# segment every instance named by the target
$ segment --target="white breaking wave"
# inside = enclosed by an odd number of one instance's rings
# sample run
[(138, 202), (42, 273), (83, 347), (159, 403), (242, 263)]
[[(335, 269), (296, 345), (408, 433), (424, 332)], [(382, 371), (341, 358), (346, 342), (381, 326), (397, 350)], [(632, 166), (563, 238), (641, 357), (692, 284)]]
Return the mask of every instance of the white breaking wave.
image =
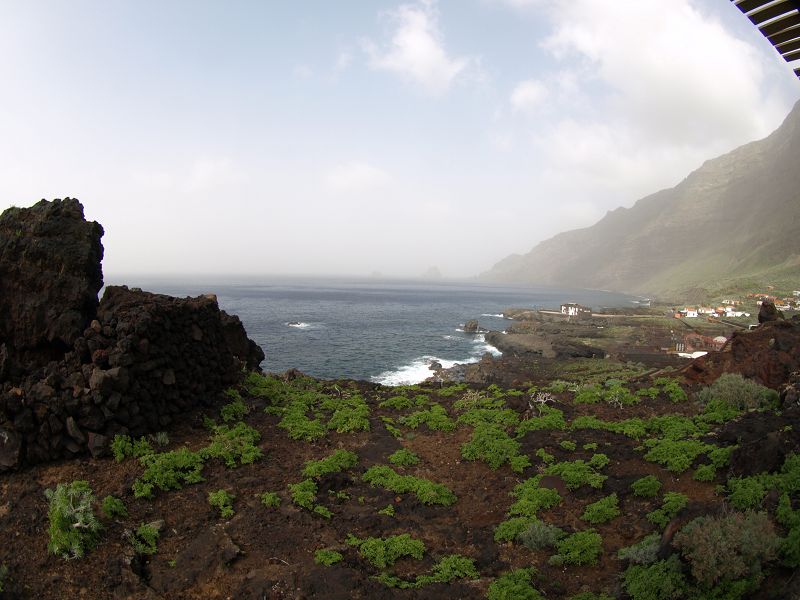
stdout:
[(285, 324), (290, 327), (301, 329), (305, 329), (313, 327), (312, 326), (312, 324), (303, 322), (289, 322)]
[(490, 313), (484, 313), (480, 315), (484, 317), (504, 318), (506, 317), (502, 314)]
[(410, 363), (393, 370), (388, 370), (370, 378), (372, 382), (387, 386), (413, 385), (422, 382), (435, 374), (430, 365), (434, 362), (438, 362), (443, 368), (448, 369), (458, 364), (469, 364), (477, 362), (487, 351), (496, 357), (502, 354), (499, 350), (486, 342), (484, 335), (477, 335), (473, 341), (474, 349), (471, 356), (463, 360), (453, 360), (443, 359), (430, 355), (426, 355), (415, 359)]

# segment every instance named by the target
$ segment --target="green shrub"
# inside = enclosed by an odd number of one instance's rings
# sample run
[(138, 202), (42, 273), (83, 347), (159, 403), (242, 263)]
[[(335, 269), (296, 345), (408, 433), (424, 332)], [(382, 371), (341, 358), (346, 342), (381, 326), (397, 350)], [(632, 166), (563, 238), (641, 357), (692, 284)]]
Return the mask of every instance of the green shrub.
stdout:
[(706, 404), (712, 400), (721, 400), (734, 409), (745, 410), (777, 406), (779, 399), (777, 392), (748, 379), (737, 373), (724, 373), (710, 386), (698, 392), (698, 399), (702, 404)]
[(658, 478), (652, 475), (648, 475), (637, 480), (631, 484), (631, 488), (636, 496), (648, 498), (655, 497), (659, 492), (662, 485)]
[(377, 465), (370, 468), (363, 474), (362, 480), (374, 487), (382, 487), (396, 493), (414, 493), (420, 501), (426, 504), (438, 504), (446, 506), (452, 505), (457, 499), (454, 493), (444, 485), (422, 478), (400, 475), (390, 467), (383, 465)]
[(650, 439), (644, 443), (651, 449), (644, 456), (645, 460), (655, 462), (664, 466), (669, 470), (676, 473), (681, 473), (689, 468), (697, 457), (713, 448), (705, 443), (695, 440)]
[(602, 537), (593, 529), (589, 529), (571, 534), (558, 543), (557, 548), (559, 558), (552, 562), (556, 564), (577, 565), (594, 565), (602, 551)]
[(539, 458), (546, 464), (552, 464), (555, 460), (555, 456), (547, 452), (542, 448), (538, 448), (535, 455)]
[(343, 555), (335, 550), (325, 549), (316, 550), (314, 558), (315, 563), (327, 566), (331, 566), (339, 562), (343, 559)]
[(400, 410), (412, 408), (414, 404), (412, 403), (411, 399), (404, 396), (395, 395), (379, 403), (379, 408), (388, 408)]
[(325, 399), (322, 403), (323, 409), (332, 411), (332, 415), (327, 425), (327, 429), (334, 430), (339, 433), (346, 433), (358, 431), (370, 431), (369, 416), (370, 412), (369, 407), (366, 402), (361, 396), (356, 395), (351, 397), (333, 398)]
[(588, 451), (591, 450), (593, 451), (598, 449), (598, 444), (594, 442), (590, 442), (592, 443), (587, 443), (582, 446), (583, 449)]
[(646, 565), (656, 562), (661, 540), (661, 535), (657, 533), (653, 533), (646, 536), (637, 543), (625, 548), (620, 549), (617, 555), (619, 559), (635, 564)]
[(702, 465), (699, 465), (694, 472), (693, 479), (697, 481), (708, 482), (712, 481), (716, 475), (716, 467), (712, 464), (706, 464)]
[(289, 484), (288, 487), (294, 504), (308, 510), (313, 510), (317, 492), (317, 484), (311, 479), (307, 479), (295, 484)]
[(432, 568), (430, 575), (421, 575), (416, 578), (415, 587), (420, 587), (434, 583), (450, 583), (458, 579), (479, 579), (479, 574), (474, 564), (474, 559), (455, 554), (442, 557)]
[(132, 438), (126, 435), (116, 435), (112, 441), (111, 446), (112, 453), (116, 461), (120, 462), (129, 457), (139, 458), (155, 453), (146, 437), (142, 437), (137, 440), (132, 440)]
[(522, 544), (532, 550), (539, 550), (550, 547), (555, 547), (559, 541), (566, 535), (564, 531), (553, 525), (539, 521), (534, 521), (521, 533), (516, 537)]
[(681, 387), (677, 380), (673, 378), (661, 377), (656, 379), (654, 383), (662, 388), (671, 402), (676, 403), (685, 402), (688, 398), (687, 394)]
[(95, 516), (92, 507), (95, 499), (87, 481), (77, 480), (67, 484), (58, 484), (55, 490), (47, 489), (44, 494), (49, 501), (48, 517), (49, 521), (49, 536), (48, 551), (66, 559), (81, 558), (98, 543), (102, 525)]
[(601, 524), (607, 522), (621, 514), (619, 509), (618, 496), (614, 493), (586, 506), (581, 518), (592, 524)]
[(727, 481), (728, 498), (728, 502), (740, 510), (755, 509), (760, 506), (768, 491), (758, 477), (732, 477)]
[(497, 525), (494, 530), (494, 540), (497, 542), (503, 542), (514, 541), (536, 521), (529, 517), (514, 517), (506, 520)]
[(347, 543), (358, 548), (360, 556), (379, 569), (384, 569), (393, 565), (399, 559), (407, 556), (421, 560), (426, 549), (424, 543), (411, 537), (408, 533), (386, 538), (372, 538), (360, 539), (349, 533)]
[(573, 490), (583, 485), (587, 485), (597, 489), (601, 488), (607, 477), (597, 472), (590, 464), (579, 459), (579, 460), (556, 463), (547, 467), (544, 472), (546, 475), (557, 475), (563, 479), (568, 489)]
[(646, 517), (651, 523), (662, 529), (688, 504), (688, 497), (684, 494), (673, 492), (667, 492), (664, 496), (661, 508), (655, 510), (647, 514)]
[(511, 495), (516, 498), (516, 502), (509, 508), (509, 514), (535, 519), (539, 511), (546, 510), (558, 505), (561, 501), (561, 497), (555, 489), (539, 487), (542, 476), (539, 475), (531, 478), (521, 483), (516, 485)]
[(398, 466), (412, 466), (417, 465), (420, 461), (419, 455), (409, 450), (403, 448), (395, 452), (388, 457), (389, 462)]
[(307, 404), (302, 401), (295, 401), (290, 404), (283, 411), (283, 417), (277, 426), (287, 431), (290, 438), (294, 440), (303, 440), (309, 442), (314, 441), (325, 436), (326, 430), (318, 418), (310, 419), (306, 414), (308, 410)]
[(220, 415), (223, 421), (227, 423), (233, 421), (241, 420), (245, 415), (249, 413), (249, 409), (245, 404), (241, 396), (238, 391), (232, 388), (227, 389), (223, 394), (232, 401), (224, 406), (220, 409)]
[(444, 387), (438, 390), (437, 393), (440, 397), (451, 397), (458, 393), (463, 391), (467, 388), (467, 384), (463, 383), (456, 384), (446, 387)]
[(276, 508), (280, 506), (281, 500), (279, 496), (276, 492), (266, 492), (260, 495), (260, 499), (261, 503), (266, 507), (271, 508)]
[(208, 501), (211, 506), (218, 508), (221, 517), (225, 518), (229, 518), (233, 516), (234, 512), (232, 504), (235, 496), (223, 489), (220, 489), (214, 492), (209, 492), (208, 497)]
[(561, 410), (545, 405), (539, 406), (539, 416), (522, 420), (515, 430), (517, 437), (522, 437), (528, 432), (532, 431), (549, 430), (565, 430), (567, 425)]
[[(519, 417), (515, 411), (507, 408), (503, 408), (499, 407), (475, 407), (468, 410), (457, 419), (457, 423), (468, 425), (474, 427), (482, 423), (487, 424), (493, 424), (503, 428), (512, 427), (516, 427), (520, 422)], [(501, 401), (488, 401), (501, 405), (505, 404)]]
[(101, 504), (101, 511), (109, 518), (113, 518), (120, 517), (124, 518), (128, 516), (128, 512), (123, 502), (119, 499), (111, 495), (107, 495), (103, 500)]
[(520, 445), (516, 440), (512, 438), (500, 427), (490, 424), (479, 424), (474, 430), (470, 440), (462, 445), (461, 454), (464, 459), (472, 461), (481, 460), (489, 465), (491, 469), (496, 469), (506, 462), (510, 462), (513, 457), (518, 456)]
[(762, 566), (776, 558), (780, 542), (769, 519), (765, 513), (750, 513), (744, 514), (736, 512), (720, 517), (698, 517), (685, 526), (674, 536), (673, 543), (690, 565), (692, 576), (703, 588), (710, 589), (723, 582), (731, 583), (740, 579), (747, 579), (755, 586), (763, 579)]
[(686, 597), (687, 585), (682, 573), (681, 562), (675, 554), (666, 559), (647, 566), (632, 565), (625, 572), (623, 578), (623, 585), (632, 600), (679, 600)]
[(588, 384), (580, 387), (573, 398), (573, 403), (578, 404), (595, 404), (600, 402), (603, 397), (603, 388), (598, 384)]
[(417, 428), (423, 424), (429, 429), (433, 431), (451, 431), (455, 430), (456, 426), (455, 422), (449, 417), (446, 410), (439, 403), (434, 403), (428, 409), (414, 412), (407, 416), (400, 419), (401, 423), (413, 429)]
[(143, 555), (154, 555), (157, 551), (157, 546), (160, 535), (159, 529), (151, 524), (141, 524), (134, 532), (130, 532), (128, 538), (136, 554)]
[(644, 422), (648, 432), (669, 440), (678, 440), (699, 435), (703, 433), (693, 419), (680, 415), (663, 415), (649, 418)]
[(491, 583), (488, 590), (487, 595), (488, 600), (543, 600), (544, 597), (532, 586), (531, 582), (536, 573), (535, 569), (531, 568), (521, 568), (504, 574)]
[(380, 510), (376, 511), (380, 514), (391, 517), (394, 517), (396, 513), (395, 508), (393, 505), (389, 504), (384, 508)]
[(350, 468), (356, 465), (358, 461), (358, 457), (355, 453), (345, 450), (338, 450), (327, 457), (316, 461), (312, 460), (305, 463), (302, 473), (306, 478), (318, 478), (326, 474), (340, 472)]
[(222, 459), (228, 467), (235, 468), (239, 464), (244, 465), (253, 463), (263, 455), (257, 444), (261, 438), (258, 431), (242, 422), (238, 422), (235, 426), (231, 427), (224, 425), (214, 426), (210, 444), (200, 452), (203, 457)]
[(145, 471), (134, 483), (132, 487), (136, 498), (152, 498), (156, 488), (165, 491), (175, 489), (180, 489), (186, 485), (197, 483), (203, 481), (201, 474), (204, 464), (203, 456), (199, 453), (192, 452), (186, 448), (182, 448), (173, 451), (140, 457), (140, 462), (145, 467)]
[(577, 447), (577, 444), (573, 441), (568, 440), (564, 440), (559, 444), (561, 448), (562, 448), (569, 451), (575, 451)]

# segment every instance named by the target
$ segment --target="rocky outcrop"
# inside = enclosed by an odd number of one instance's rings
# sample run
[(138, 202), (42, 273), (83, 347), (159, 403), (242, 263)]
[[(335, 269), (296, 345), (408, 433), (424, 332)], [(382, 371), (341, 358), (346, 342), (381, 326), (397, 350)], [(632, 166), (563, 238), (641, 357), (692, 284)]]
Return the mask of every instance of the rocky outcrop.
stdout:
[(790, 320), (768, 321), (752, 331), (736, 331), (720, 352), (710, 352), (706, 355), (697, 359), (683, 370), (684, 376), (690, 381), (708, 385), (714, 382), (722, 373), (729, 372), (739, 373), (773, 389), (779, 389), (789, 378), (794, 371), (800, 370), (800, 319), (794, 318)]
[(12, 377), (18, 369), (44, 365), (51, 360), (60, 358), (68, 350), (93, 317), (98, 303), (97, 295), (103, 284), (101, 262), (103, 255), (101, 240), (103, 229), (98, 223), (85, 221), (82, 206), (76, 199), (67, 198), (50, 202), (43, 200), (29, 208), (11, 208), (0, 214), (0, 380)]
[[(10, 330), (1, 349), (7, 365), (14, 365), (0, 373), (0, 472), (26, 464), (89, 453), (95, 456), (103, 454), (116, 433), (138, 436), (168, 428), (177, 417), (193, 407), (214, 402), (225, 388), (235, 383), (244, 369), (257, 369), (265, 354), (247, 335), (240, 320), (220, 310), (215, 295), (181, 299), (120, 286), (107, 288), (99, 306), (95, 296), (102, 282), (100, 236), (102, 228), (96, 224), (78, 225), (83, 212), (79, 202), (67, 200), (35, 205), (23, 219), (21, 209), (11, 209), (16, 222), (3, 214), (0, 223), (31, 222), (31, 231), (54, 232), (53, 225), (44, 218), (49, 214), (57, 224), (68, 223), (60, 239), (74, 258), (58, 262), (59, 245), (19, 239), (16, 246), (30, 249), (18, 255), (29, 271), (44, 270), (53, 280), (48, 288), (42, 275), (5, 268), (1, 301), (22, 317)], [(42, 287), (44, 300), (30, 298), (24, 282)], [(85, 279), (76, 276), (79, 253), (85, 252)], [(50, 267), (62, 264), (66, 283)], [(0, 248), (12, 246), (1, 229)], [(88, 236), (95, 244), (79, 244)], [(93, 255), (88, 248), (100, 248)], [(94, 303), (89, 296), (94, 289)]]
[(774, 321), (783, 320), (784, 318), (783, 314), (777, 309), (773, 301), (769, 300), (764, 300), (760, 307), (758, 315), (758, 322), (761, 324)]
[(464, 325), (464, 332), (469, 333), (477, 333), (479, 330), (479, 324), (477, 320), (472, 319), (467, 321)]

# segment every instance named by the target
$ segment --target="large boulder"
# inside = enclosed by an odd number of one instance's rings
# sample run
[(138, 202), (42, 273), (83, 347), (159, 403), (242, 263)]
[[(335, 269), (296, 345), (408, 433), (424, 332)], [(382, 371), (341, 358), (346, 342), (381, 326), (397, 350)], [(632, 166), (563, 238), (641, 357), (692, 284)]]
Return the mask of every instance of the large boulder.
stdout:
[(769, 300), (764, 300), (760, 307), (758, 315), (758, 322), (761, 324), (774, 321), (783, 320), (784, 318), (783, 314), (778, 310), (773, 301)]
[(101, 262), (103, 255), (101, 240), (103, 229), (97, 222), (87, 222), (84, 218), (83, 207), (77, 199), (67, 198), (50, 202), (43, 200), (29, 208), (11, 208), (0, 214), (0, 381), (12, 376), (16, 368), (24, 366), (26, 370), (62, 357), (92, 319), (98, 304), (98, 293), (103, 284)]

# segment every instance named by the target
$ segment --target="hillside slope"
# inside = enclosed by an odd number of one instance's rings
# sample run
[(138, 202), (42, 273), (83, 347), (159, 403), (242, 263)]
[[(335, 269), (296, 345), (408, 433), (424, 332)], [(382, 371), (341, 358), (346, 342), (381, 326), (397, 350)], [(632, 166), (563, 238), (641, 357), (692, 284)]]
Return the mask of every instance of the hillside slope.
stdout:
[(499, 262), (480, 278), (490, 281), (547, 284), (657, 294), (668, 294), (699, 286), (717, 289), (747, 280), (784, 279), (800, 275), (800, 164), (800, 106), (799, 102), (778, 129), (765, 139), (750, 143), (705, 163), (674, 188), (660, 191), (638, 201), (629, 209), (617, 208), (591, 227), (562, 233), (537, 245), (527, 255), (512, 255)]

